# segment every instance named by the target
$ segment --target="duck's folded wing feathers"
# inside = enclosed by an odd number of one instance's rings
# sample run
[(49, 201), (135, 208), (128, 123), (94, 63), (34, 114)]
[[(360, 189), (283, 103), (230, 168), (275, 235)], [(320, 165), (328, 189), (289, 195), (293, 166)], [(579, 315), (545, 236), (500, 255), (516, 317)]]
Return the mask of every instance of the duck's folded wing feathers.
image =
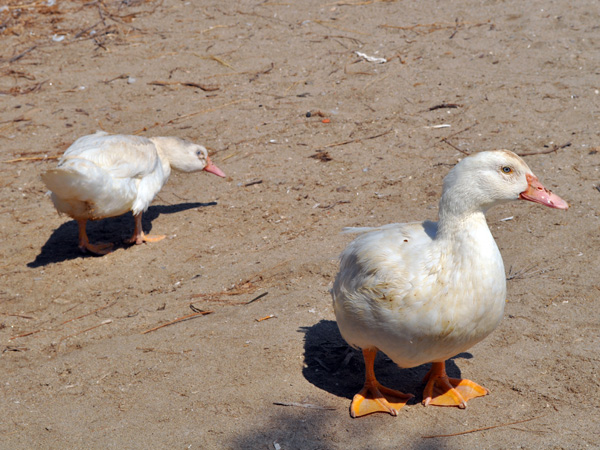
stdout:
[(84, 159), (93, 163), (107, 171), (110, 176), (116, 178), (142, 178), (155, 170), (160, 161), (155, 145), (148, 139), (140, 136), (106, 135), (95, 134), (80, 138), (67, 150), (59, 162), (59, 166), (72, 159)]
[(435, 270), (431, 262), (436, 260), (435, 255), (426, 255), (437, 225), (431, 221), (405, 224), (391, 224), (375, 228), (362, 228), (349, 230), (348, 232), (364, 233), (349, 244), (340, 257), (340, 271), (336, 280), (337, 287), (348, 293), (364, 293), (376, 301), (380, 300), (389, 304), (392, 297), (397, 301), (415, 290), (416, 286), (423, 285), (423, 278), (430, 277)]

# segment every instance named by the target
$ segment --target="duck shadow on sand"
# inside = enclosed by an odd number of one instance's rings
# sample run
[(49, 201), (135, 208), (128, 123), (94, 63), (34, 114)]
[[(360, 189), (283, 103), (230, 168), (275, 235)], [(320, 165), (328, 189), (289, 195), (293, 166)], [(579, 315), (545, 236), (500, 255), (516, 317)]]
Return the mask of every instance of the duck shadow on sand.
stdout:
[[(364, 383), (364, 363), (362, 353), (350, 347), (343, 339), (335, 321), (327, 320), (322, 320), (315, 325), (308, 327), (300, 327), (299, 332), (305, 333), (304, 344), (304, 365), (303, 374), (306, 380), (319, 388), (337, 396), (352, 399), (354, 395), (360, 391)], [(428, 364), (408, 369), (399, 368), (395, 363), (382, 352), (378, 352), (375, 364), (375, 373), (379, 382), (388, 387), (406, 393), (416, 395), (410, 403), (421, 403), (424, 385), (422, 380), (431, 366)], [(469, 353), (461, 353), (446, 362), (446, 369), (449, 376), (453, 378), (461, 378), (461, 372), (453, 359), (460, 358), (470, 359), (474, 357)]]
[[(31, 268), (35, 268), (72, 259), (99, 256), (89, 253), (82, 253), (78, 247), (78, 226), (76, 220), (70, 220), (54, 230), (35, 259), (26, 265)], [(131, 245), (123, 243), (124, 239), (129, 238), (133, 232), (134, 226), (133, 214), (130, 212), (121, 216), (94, 221), (87, 221), (87, 233), (92, 243), (105, 242), (110, 242), (114, 244), (113, 250)], [(184, 203), (173, 205), (162, 205), (150, 206), (142, 216), (142, 226), (144, 233), (149, 234), (152, 228), (152, 222), (162, 214), (171, 214), (190, 209), (217, 205), (217, 202), (201, 203)]]

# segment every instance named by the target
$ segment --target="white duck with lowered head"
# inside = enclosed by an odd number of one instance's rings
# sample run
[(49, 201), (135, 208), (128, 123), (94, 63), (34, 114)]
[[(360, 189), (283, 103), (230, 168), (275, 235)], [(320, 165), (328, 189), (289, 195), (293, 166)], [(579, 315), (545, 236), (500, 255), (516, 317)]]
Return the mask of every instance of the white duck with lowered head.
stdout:
[(567, 203), (544, 187), (522, 159), (508, 150), (481, 152), (465, 158), (454, 167), (444, 179), (438, 222), (392, 224), (376, 228), (356, 228), (347, 231), (363, 233), (347, 246), (340, 258), (340, 268), (332, 289), (333, 304), (340, 333), (351, 346), (362, 349), (366, 367), (365, 386), (353, 399), (350, 410), (352, 418), (376, 412), (386, 412), (394, 415), (413, 396), (382, 386), (375, 378), (374, 363), (377, 350), (382, 351), (403, 369), (431, 362), (432, 366), (425, 379), (423, 404), (465, 407), (468, 400), (489, 393), (486, 389), (469, 380), (448, 378), (445, 371), (445, 361), (475, 345), (494, 330), (502, 319), (506, 297), (506, 278), (502, 258), (486, 222), (485, 213), (490, 207), (513, 200), (529, 200), (552, 208), (568, 209)]
[(42, 179), (51, 192), (51, 198), (57, 210), (70, 216), (79, 223), (79, 249), (98, 254), (105, 254), (111, 251), (112, 244), (91, 244), (86, 233), (86, 221), (118, 216), (132, 210), (135, 220), (134, 234), (125, 242), (138, 244), (157, 241), (166, 237), (145, 235), (142, 230), (142, 215), (168, 179), (172, 168), (184, 172), (206, 171), (221, 177), (226, 175), (211, 162), (205, 147), (174, 137), (158, 137), (148, 138), (130, 135), (111, 135), (102, 131), (79, 138), (68, 148), (60, 159), (57, 167), (42, 174)]

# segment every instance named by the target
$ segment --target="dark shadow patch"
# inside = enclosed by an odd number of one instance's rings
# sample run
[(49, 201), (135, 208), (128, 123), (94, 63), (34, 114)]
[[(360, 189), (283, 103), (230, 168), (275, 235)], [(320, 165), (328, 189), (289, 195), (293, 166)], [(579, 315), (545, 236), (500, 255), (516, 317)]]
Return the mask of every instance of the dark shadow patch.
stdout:
[[(355, 394), (361, 390), (364, 383), (364, 364), (362, 352), (351, 348), (343, 339), (335, 321), (323, 320), (310, 327), (302, 327), (299, 331), (305, 333), (304, 356), (304, 363), (303, 376), (312, 384), (319, 388), (337, 396), (351, 400)], [(382, 352), (378, 352), (375, 364), (375, 373), (379, 382), (390, 388), (415, 395), (414, 399), (409, 403), (417, 403), (422, 402), (423, 378), (430, 368), (429, 364), (407, 369), (400, 368)], [(462, 353), (446, 361), (446, 369), (449, 376), (453, 378), (460, 378), (461, 374), (460, 370), (453, 360), (457, 358), (472, 358), (471, 353)]]
[[(389, 431), (388, 423), (397, 420), (383, 413), (357, 419), (351, 419), (347, 408), (328, 410), (270, 405), (264, 409), (264, 418), (249, 432), (237, 435), (228, 443), (228, 448), (239, 449), (270, 448), (320, 450), (347, 448), (405, 448), (411, 450), (448, 450), (455, 448), (439, 440), (420, 439), (418, 435), (408, 443), (401, 435), (399, 440), (403, 445), (385, 445), (378, 435), (385, 430)], [(347, 407), (351, 399), (362, 387), (364, 380), (364, 365), (361, 352), (350, 348), (340, 334), (335, 321), (322, 320), (313, 326), (301, 327), (298, 331), (304, 334), (304, 378), (315, 386), (337, 396), (348, 399)], [(423, 388), (421, 381), (429, 368), (429, 364), (410, 369), (400, 369), (380, 351), (374, 365), (379, 381), (390, 387), (420, 396)], [(460, 376), (460, 372), (453, 361), (448, 361), (447, 370), (450, 376)], [(326, 405), (328, 401), (316, 401), (320, 405)], [(468, 353), (459, 357), (471, 357)]]
[(431, 239), (435, 239), (435, 238), (437, 234), (437, 229), (438, 223), (436, 222), (430, 221), (426, 221), (422, 223), (424, 231)]
[[(26, 265), (31, 268), (35, 268), (72, 259), (99, 256), (88, 253), (82, 253), (78, 247), (78, 227), (75, 219), (63, 224), (53, 231), (47, 242), (43, 245), (40, 252), (33, 261)], [(87, 232), (91, 243), (108, 242), (114, 242), (113, 250), (129, 246), (122, 241), (129, 238), (134, 228), (133, 214), (130, 212), (121, 216), (94, 221), (87, 221)], [(152, 222), (162, 214), (171, 214), (190, 209), (217, 205), (217, 202), (201, 203), (183, 203), (175, 205), (161, 205), (151, 206), (142, 216), (142, 226), (144, 233), (149, 234), (152, 228)]]

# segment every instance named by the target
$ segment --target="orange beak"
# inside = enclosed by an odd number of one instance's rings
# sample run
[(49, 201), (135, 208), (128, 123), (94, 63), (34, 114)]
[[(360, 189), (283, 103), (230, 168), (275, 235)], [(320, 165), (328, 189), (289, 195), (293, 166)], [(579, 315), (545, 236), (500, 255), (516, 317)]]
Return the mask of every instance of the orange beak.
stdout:
[(207, 162), (206, 166), (203, 170), (216, 175), (220, 177), (226, 177), (225, 173), (215, 165), (211, 162), (210, 158), (207, 157)]
[(540, 182), (537, 177), (531, 174), (527, 174), (526, 177), (528, 184), (528, 188), (518, 196), (522, 199), (538, 203), (553, 208), (565, 210), (570, 206), (561, 198), (544, 187)]

